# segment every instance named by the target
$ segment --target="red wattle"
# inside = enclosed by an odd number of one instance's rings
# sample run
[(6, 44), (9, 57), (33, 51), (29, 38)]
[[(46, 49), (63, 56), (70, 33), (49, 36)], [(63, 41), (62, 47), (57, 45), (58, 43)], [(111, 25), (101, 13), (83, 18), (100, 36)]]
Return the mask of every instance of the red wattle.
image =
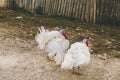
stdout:
[(86, 45), (88, 46), (88, 41), (86, 41)]
[(65, 38), (66, 39), (68, 40), (68, 37), (64, 32), (63, 35)]

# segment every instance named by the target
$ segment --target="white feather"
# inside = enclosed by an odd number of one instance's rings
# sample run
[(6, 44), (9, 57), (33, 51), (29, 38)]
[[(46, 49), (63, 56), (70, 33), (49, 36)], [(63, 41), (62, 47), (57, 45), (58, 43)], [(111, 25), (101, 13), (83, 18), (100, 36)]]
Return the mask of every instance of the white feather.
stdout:
[[(67, 49), (69, 48), (69, 41), (61, 38), (57, 38), (52, 40), (47, 44), (46, 49), (47, 53), (48, 51), (48, 56), (50, 57), (54, 57), (54, 59), (56, 63), (56, 65), (58, 65), (62, 63)], [(64, 49), (64, 47), (65, 47), (65, 48)]]
[(42, 28), (39, 28), (40, 33), (37, 34), (35, 38), (36, 42), (38, 43), (38, 47), (41, 49), (45, 49), (46, 52), (48, 52), (48, 56), (51, 57), (53, 57), (56, 63), (56, 65), (58, 65), (62, 63), (66, 52), (69, 47), (69, 41), (65, 39), (64, 38), (62, 34), (58, 31), (51, 31), (45, 30), (43, 26), (40, 27)]
[(43, 26), (40, 27), (42, 28), (38, 28), (40, 32), (36, 34), (38, 35), (35, 36), (35, 39), (38, 44), (40, 49), (45, 49), (46, 44), (51, 40), (57, 38), (63, 38), (62, 34), (58, 31), (51, 31), (45, 30)]
[(80, 42), (75, 42), (77, 43), (73, 43), (67, 53), (65, 57), (64, 56), (64, 60), (61, 66), (61, 68), (66, 69), (72, 69), (73, 67), (77, 67), (83, 65), (87, 65), (89, 63), (90, 59), (90, 53), (88, 47), (84, 44)]

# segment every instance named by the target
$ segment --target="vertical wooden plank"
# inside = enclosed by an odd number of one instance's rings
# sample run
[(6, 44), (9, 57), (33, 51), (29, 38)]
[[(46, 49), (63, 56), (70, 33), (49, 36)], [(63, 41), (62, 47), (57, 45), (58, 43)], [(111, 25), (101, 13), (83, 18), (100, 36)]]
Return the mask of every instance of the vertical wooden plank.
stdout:
[(90, 23), (92, 23), (93, 15), (92, 17), (93, 13), (93, 7), (92, 2), (93, 4), (92, 0), (90, 0)]
[(43, 0), (43, 8), (42, 9), (44, 14), (45, 10), (46, 0)]
[(32, 12), (32, 0), (30, 0), (30, 9)]
[(22, 7), (22, 0), (20, 0), (19, 4), (20, 2), (20, 5), (18, 6)]
[(94, 24), (96, 21), (96, 0), (94, 0), (94, 11), (93, 22)]
[(56, 0), (56, 13), (55, 11), (56, 15), (60, 15), (58, 13), (59, 1), (60, 0)]
[(89, 0), (86, 0), (86, 5), (85, 16), (85, 20), (88, 24), (89, 20), (89, 15), (88, 17), (89, 11)]
[(44, 0), (42, 0), (42, 8), (44, 8)]
[(67, 13), (67, 17), (71, 16), (70, 15), (70, 12), (71, 0), (69, 0), (68, 3)]
[(45, 0), (44, 11), (44, 15), (46, 13), (46, 9), (47, 1), (49, 0)]
[(43, 13), (48, 14), (49, 9), (48, 11), (49, 1), (51, 0), (47, 0), (46, 3), (45, 8), (45, 12)]
[(61, 7), (61, 1), (63, 0), (59, 0), (57, 13), (59, 14), (57, 15), (61, 15), (60, 11)]
[(77, 17), (78, 5), (78, 0), (76, 0), (75, 5), (75, 9), (74, 18), (77, 19), (77, 18), (76, 15)]
[(86, 4), (86, 0), (83, 0), (82, 5), (82, 10), (81, 17), (81, 21), (84, 21), (85, 11)]
[(71, 16), (70, 15), (69, 13), (70, 9), (71, 0), (69, 0), (68, 3), (67, 13), (67, 17)]
[(35, 0), (35, 8), (39, 7), (38, 6), (38, 0)]
[(109, 12), (110, 22), (112, 22), (112, 18), (113, 10), (113, 0), (111, 0), (109, 4), (110, 8), (109, 7)]
[(71, 1), (70, 13), (70, 17), (72, 17), (73, 13), (74, 5), (74, 0)]
[(62, 4), (62, 0), (60, 0), (59, 7), (59, 14), (62, 15), (61, 10), (62, 6), (61, 8)]
[(75, 16), (77, 20), (79, 16), (79, 10), (80, 0), (78, 0), (77, 3), (77, 7), (76, 16)]
[(25, 2), (25, 9), (29, 10), (28, 9), (28, 4), (27, 0)]
[(112, 20), (112, 24), (114, 20), (114, 1), (112, 1), (112, 16), (111, 14)]
[(49, 7), (48, 5), (49, 14), (47, 15), (51, 15), (51, 0), (49, 0)]
[(9, 8), (9, 4), (10, 6), (9, 1), (10, 0), (6, 0), (7, 6), (5, 7)]
[(103, 0), (99, 1), (99, 24), (101, 24), (102, 20), (101, 15), (102, 17), (102, 9), (103, 1), (101, 1)]
[(51, 15), (53, 15), (53, 11), (54, 1), (56, 0), (52, 0), (51, 5)]
[(42, 7), (42, 0), (40, 0), (40, 7)]
[(69, 2), (68, 10), (67, 14), (68, 12), (68, 17), (70, 17), (70, 13), (72, 0), (67, 1)]
[(108, 6), (109, 8), (108, 3), (110, 1), (106, 0), (105, 3), (106, 1), (105, 8), (105, 15), (104, 20), (105, 24), (108, 24), (108, 18), (110, 20), (108, 16), (109, 15), (108, 12)]
[(83, 7), (84, 0), (81, 1), (81, 6), (80, 15), (80, 19), (82, 22), (82, 18), (81, 20), (82, 17)]
[(106, 5), (107, 1), (105, 0), (104, 2), (104, 6), (103, 10), (104, 10), (102, 19), (103, 18), (102, 22), (103, 20), (103, 24), (106, 24), (106, 13), (107, 9), (106, 11)]
[(115, 0), (115, 5), (116, 3), (115, 9), (116, 7), (115, 14), (115, 21), (116, 19), (115, 24), (117, 24), (117, 0)]
[(118, 1), (119, 0), (116, 0), (116, 13), (115, 11), (116, 15), (116, 23), (114, 24), (119, 24), (118, 17), (119, 17), (118, 14), (120, 14), (120, 12), (118, 12), (119, 10), (118, 11), (119, 7), (118, 8), (119, 5), (117, 4), (120, 4)]
[(23, 0), (20, 1), (20, 5), (23, 9), (24, 5), (24, 4)]
[(76, 8), (76, 0), (74, 0), (73, 6), (72, 17), (73, 18), (75, 18)]
[(48, 10), (48, 15), (50, 15), (50, 0), (48, 0), (48, 8), (47, 6)]
[(40, 3), (42, 9), (43, 7), (43, 0), (41, 0), (41, 5)]
[(75, 15), (75, 19), (78, 19), (78, 17), (79, 5), (80, 0), (75, 1), (77, 2), (76, 5), (76, 10)]
[(41, 0), (41, 7), (44, 12), (44, 0)]
[(64, 1), (66, 0), (62, 0), (61, 7), (60, 11), (63, 16), (64, 5)]
[(87, 6), (86, 11), (87, 11), (86, 13), (87, 15), (86, 20), (89, 24), (90, 22), (90, 16), (91, 6), (90, 2), (92, 1), (88, 0), (87, 1), (87, 2), (86, 6), (87, 4), (86, 8)]
[(29, 10), (32, 10), (32, 0), (27, 1), (29, 2)]
[(39, 4), (40, 8), (41, 6), (40, 5), (41, 1), (42, 0), (38, 0)]
[(29, 10), (28, 6), (27, 2), (28, 4), (27, 0), (23, 2), (25, 2), (25, 9)]
[(44, 14), (45, 10), (45, 5), (46, 1), (45, 3), (46, 0), (43, 0), (43, 8), (42, 9)]
[(22, 8), (24, 8), (24, 4), (23, 0), (21, 0), (22, 4)]
[[(34, 10), (35, 4), (35, 0), (32, 0), (32, 12)], [(24, 0), (24, 1), (25, 1), (26, 0)]]
[(74, 0), (72, 0), (70, 13), (70, 17), (72, 18), (74, 6)]
[(47, 1), (48, 4), (47, 9), (48, 9), (48, 13), (46, 14), (50, 15), (50, 0)]
[(104, 12), (103, 14), (104, 10), (104, 6), (105, 6), (104, 2), (105, 4), (104, 0), (102, 0), (101, 5), (101, 10), (100, 19), (100, 23), (101, 23), (105, 22), (103, 21), (104, 17), (103, 19), (104, 16)]
[(67, 0), (64, 0), (63, 7), (63, 16), (65, 16), (65, 12), (66, 8)]
[(53, 9), (53, 15), (55, 15), (56, 5), (56, 0), (54, 0)]
[(55, 8), (56, 4), (56, 0), (54, 0), (53, 9), (53, 13), (51, 14), (55, 15), (55, 14), (56, 6)]
[(92, 5), (91, 10), (91, 23), (93, 23), (94, 15), (94, 0), (91, 1), (91, 7)]
[(70, 1), (66, 0), (66, 5), (65, 16), (67, 16), (68, 18), (68, 16), (69, 4)]
[(31, 10), (31, 0), (29, 1), (27, 0), (28, 4), (29, 2), (28, 9), (29, 10)]
[(120, 26), (120, 0), (118, 0), (118, 13), (117, 11), (118, 15), (117, 17), (118, 19), (118, 24), (116, 24)]
[(51, 5), (51, 15), (53, 15), (53, 12), (54, 0), (52, 0)]
[(66, 0), (65, 3), (64, 15), (65, 16), (66, 16), (68, 5), (68, 0)]
[(97, 9), (96, 14), (96, 23), (99, 23), (100, 13), (100, 0), (96, 0), (96, 11)]
[(47, 11), (46, 6), (47, 5), (47, 1), (45, 1), (45, 8), (44, 13), (45, 15)]
[(81, 13), (82, 9), (81, 11), (82, 7), (82, 0), (79, 0), (79, 6), (78, 15), (78, 19), (82, 18), (81, 17)]
[(46, 1), (48, 2), (48, 6), (47, 7), (48, 11), (48, 15), (50, 15), (50, 9), (49, 11), (50, 7), (50, 0)]
[(29, 11), (29, 2), (30, 1), (26, 0), (26, 6)]
[(52, 6), (53, 0), (50, 0), (50, 15), (52, 15)]
[(67, 15), (68, 11), (68, 5), (69, 1), (67, 0), (66, 1), (66, 3), (64, 16), (69, 16)]
[(55, 10), (54, 9), (54, 14), (57, 15), (58, 4), (58, 0), (55, 0), (54, 8)]

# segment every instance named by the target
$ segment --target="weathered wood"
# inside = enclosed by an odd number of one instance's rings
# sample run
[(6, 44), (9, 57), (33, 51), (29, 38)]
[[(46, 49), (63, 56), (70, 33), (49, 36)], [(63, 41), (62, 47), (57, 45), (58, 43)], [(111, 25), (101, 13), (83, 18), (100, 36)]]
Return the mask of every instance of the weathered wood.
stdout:
[(79, 8), (78, 17), (79, 20), (81, 18), (82, 6), (82, 0), (80, 0), (79, 4)]
[(72, 0), (70, 0), (69, 3), (68, 13), (68, 17), (72, 16), (71, 15), (70, 12), (71, 14), (71, 8)]
[(96, 0), (94, 0), (94, 12), (93, 23), (97, 22), (96, 21)]
[[(71, 18), (78, 19), (80, 21), (90, 23), (108, 24), (110, 23), (111, 24), (120, 24), (120, 0), (16, 0), (16, 3), (21, 7), (29, 10), (32, 11), (39, 6), (42, 8), (43, 13), (47, 14), (48, 15), (58, 15), (65, 16)], [(12, 0), (4, 0), (0, 0), (0, 6), (3, 5), (3, 1), (7, 4), (8, 7), (9, 5)]]

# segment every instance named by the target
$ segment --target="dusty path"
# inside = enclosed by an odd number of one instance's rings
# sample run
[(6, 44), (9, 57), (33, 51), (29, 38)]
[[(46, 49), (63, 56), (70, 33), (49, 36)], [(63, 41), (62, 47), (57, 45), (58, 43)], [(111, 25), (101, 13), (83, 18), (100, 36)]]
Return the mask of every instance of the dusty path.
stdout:
[(60, 66), (58, 66), (54, 65), (54, 62), (50, 61), (47, 60), (46, 55), (47, 53), (38, 49), (37, 46), (36, 42), (33, 40), (23, 40), (19, 38), (14, 38), (16, 39), (10, 38), (6, 38), (1, 36), (0, 39), (0, 80), (120, 80), (120, 60), (116, 58), (106, 59), (101, 59), (100, 57), (93, 55), (91, 57), (92, 59), (87, 69), (81, 72), (83, 73), (82, 75), (72, 74), (72, 71), (70, 70), (64, 70), (64, 71), (60, 69)]

